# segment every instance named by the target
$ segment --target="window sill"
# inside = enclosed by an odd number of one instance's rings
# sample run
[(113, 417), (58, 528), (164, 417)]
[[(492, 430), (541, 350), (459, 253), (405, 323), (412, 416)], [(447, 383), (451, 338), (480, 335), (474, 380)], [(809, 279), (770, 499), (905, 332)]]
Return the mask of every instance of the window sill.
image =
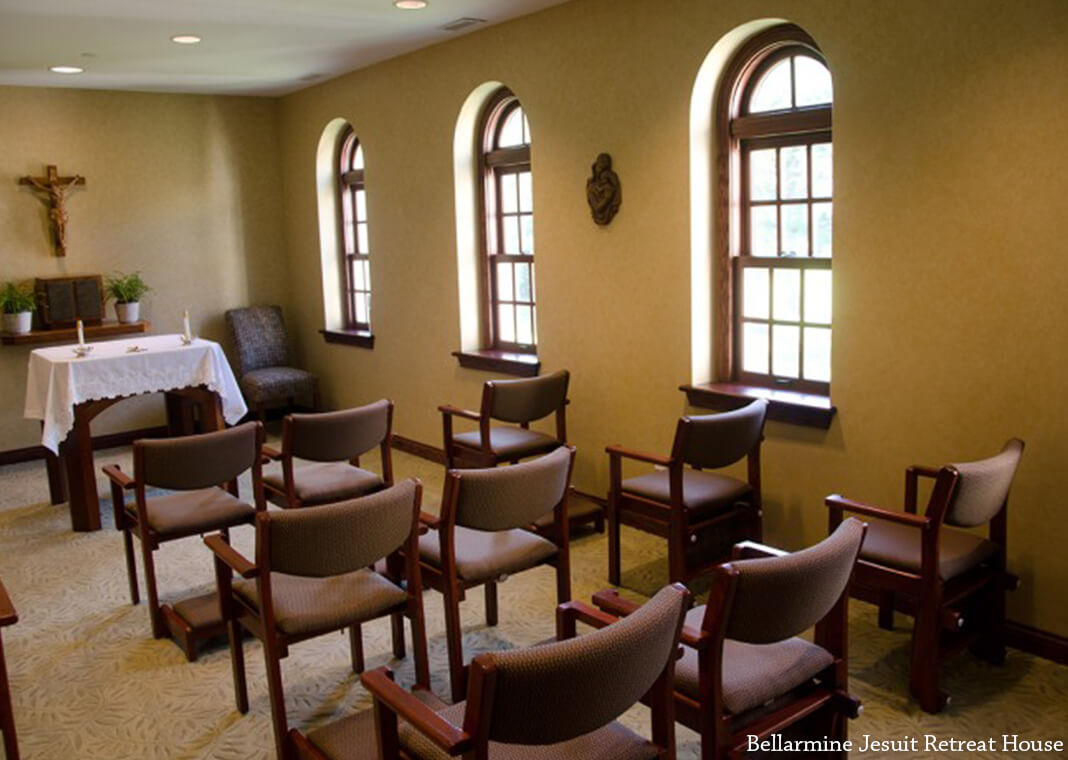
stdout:
[(521, 377), (532, 377), (537, 376), (540, 370), (540, 362), (536, 355), (494, 350), (480, 350), (476, 351), (453, 351), (453, 356), (457, 357), (461, 367), (472, 369), (494, 372)]
[(782, 390), (730, 383), (709, 383), (697, 385), (683, 385), (678, 388), (687, 394), (688, 402), (694, 406), (720, 410), (735, 408), (752, 399), (764, 398), (769, 402), (768, 419), (799, 425), (828, 429), (837, 411), (828, 397)]
[(349, 345), (370, 349), (374, 349), (374, 335), (370, 331), (364, 330), (330, 329), (322, 329), (318, 332), (322, 334), (326, 343), (331, 343)]

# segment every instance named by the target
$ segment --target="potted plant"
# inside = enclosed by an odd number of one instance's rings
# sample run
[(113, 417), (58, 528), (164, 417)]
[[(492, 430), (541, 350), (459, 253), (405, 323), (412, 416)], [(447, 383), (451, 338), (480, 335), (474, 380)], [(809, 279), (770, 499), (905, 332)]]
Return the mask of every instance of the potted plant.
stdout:
[(16, 282), (7, 282), (0, 291), (0, 309), (3, 313), (3, 325), (4, 331), (13, 334), (25, 334), (30, 332), (32, 327), (32, 317), (36, 304), (36, 297), (32, 290), (21, 287)]
[(130, 274), (118, 274), (113, 277), (106, 278), (105, 288), (107, 295), (114, 300), (118, 321), (125, 324), (133, 323), (139, 321), (139, 308), (142, 297), (151, 290), (138, 271)]

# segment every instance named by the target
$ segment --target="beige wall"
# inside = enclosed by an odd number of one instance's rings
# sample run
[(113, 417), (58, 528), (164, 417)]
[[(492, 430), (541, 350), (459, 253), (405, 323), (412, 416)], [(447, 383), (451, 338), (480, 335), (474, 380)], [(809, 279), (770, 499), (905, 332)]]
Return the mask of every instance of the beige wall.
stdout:
[[(190, 308), (194, 327), (206, 337), (224, 337), (223, 310), (253, 301), (276, 301), (287, 298), (278, 152), (277, 101), (257, 98), (230, 98), (0, 87), (0, 281), (58, 275), (140, 270), (153, 289), (143, 306), (155, 332), (179, 331), (182, 308)], [(38, 443), (39, 425), (22, 419), (27, 347), (0, 348), (0, 451)], [(59, 260), (52, 255), (45, 205), (15, 179), (25, 174), (42, 175), (46, 164), (56, 164), (63, 175), (77, 173), (87, 177), (87, 187), (69, 193), (68, 256)], [(94, 423), (95, 433), (156, 423), (163, 404), (157, 399), (119, 404)]]
[[(690, 379), (689, 100), (701, 63), (717, 40), (741, 23), (760, 18), (786, 18), (803, 26), (825, 49), (835, 81), (835, 322), (832, 395), (840, 413), (829, 432), (770, 423), (764, 459), (768, 538), (794, 548), (825, 534), (824, 494), (834, 491), (899, 506), (905, 465), (988, 456), (1013, 434), (1029, 444), (1012, 498), (1011, 565), (1025, 581), (1011, 603), (1014, 618), (1068, 635), (1068, 611), (1062, 588), (1068, 569), (1068, 521), (1059, 503), (1068, 486), (1065, 437), (1068, 325), (1066, 317), (1068, 154), (1063, 128), (1068, 119), (1068, 6), (1061, 2), (715, 2), (582, 0), (363, 70), (282, 99), (281, 135), (294, 322), (304, 343), (304, 360), (323, 376), (327, 400), (341, 406), (390, 395), (397, 403), (396, 431), (433, 444), (440, 441), (438, 402), (477, 405), (483, 373), (460, 369), (448, 352), (460, 346), (452, 156), (453, 131), (460, 107), (473, 88), (490, 79), (504, 82), (520, 96), (532, 124), (541, 359), (545, 371), (567, 366), (574, 374), (569, 430), (581, 453), (575, 479), (581, 488), (603, 493), (606, 481), (605, 443), (664, 451), (685, 401), (676, 386)], [(329, 120), (341, 116), (352, 122), (366, 150), (377, 346), (371, 351), (314, 340), (323, 318), (314, 167), (318, 138)], [(590, 221), (583, 190), (590, 163), (601, 150), (612, 154), (625, 191), (621, 214), (606, 230)]]

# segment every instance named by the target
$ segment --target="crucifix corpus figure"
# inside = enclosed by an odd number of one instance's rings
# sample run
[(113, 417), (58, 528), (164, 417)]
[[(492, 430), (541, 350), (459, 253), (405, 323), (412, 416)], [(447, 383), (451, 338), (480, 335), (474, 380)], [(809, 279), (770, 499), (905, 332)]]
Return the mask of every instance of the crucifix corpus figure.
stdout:
[(49, 213), (57, 257), (64, 257), (66, 253), (66, 225), (69, 218), (65, 206), (65, 194), (73, 186), (86, 184), (85, 178), (79, 175), (68, 177), (59, 177), (56, 165), (46, 166), (47, 177), (26, 176), (19, 179), (19, 185), (28, 185), (48, 195)]

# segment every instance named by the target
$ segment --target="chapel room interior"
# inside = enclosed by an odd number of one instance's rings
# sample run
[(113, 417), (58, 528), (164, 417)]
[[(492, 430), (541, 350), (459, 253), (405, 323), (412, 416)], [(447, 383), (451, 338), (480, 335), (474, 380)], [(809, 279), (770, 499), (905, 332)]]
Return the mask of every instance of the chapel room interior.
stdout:
[[(31, 352), (76, 343), (73, 322), (50, 336), (35, 306), (32, 339), (0, 338), (0, 630), (11, 702), (0, 710), (8, 758), (27, 758), (373, 758), (393, 747), (385, 705), (438, 710), (471, 733), (481, 710), (525, 699), (532, 726), (551, 713), (552, 691), (482, 687), (507, 677), (509, 655), (554, 638), (578, 617), (581, 649), (659, 614), (669, 656), (627, 704), (601, 708), (614, 737), (598, 748), (514, 750), (517, 757), (744, 757), (740, 714), (790, 715), (761, 736), (850, 737), (853, 757), (933, 757), (922, 737), (991, 742), (940, 748), (942, 757), (1061, 757), (1064, 745), (1003, 744), (1002, 734), (1035, 741), (1068, 740), (1068, 520), (1059, 502), (1067, 491), (1068, 279), (1068, 4), (1061, 0), (748, 0), (436, 0), (410, 11), (389, 0), (77, 4), (0, 2), (0, 283), (139, 273), (150, 289), (123, 335), (85, 324), (99, 360), (110, 340), (218, 342), (237, 377), (249, 412), (232, 446), (268, 446), (240, 465), (239, 496), (251, 505), (262, 472), (284, 481), (285, 414), (349, 410), (389, 399), (387, 426), (359, 463), (406, 511), (412, 532), (359, 565), (398, 596), (362, 623), (282, 647), (280, 697), (271, 670), (279, 639), (231, 624), (188, 648), (147, 610), (145, 559), (153, 553), (161, 603), (259, 581), (229, 553), (258, 558), (264, 513), (248, 513), (224, 542), (208, 524), (149, 553), (140, 527), (118, 531), (112, 504), (124, 488), (129, 521), (159, 492), (130, 479), (151, 468), (131, 444), (175, 432), (162, 393), (137, 393), (92, 420), (91, 476), (81, 485), (100, 506), (102, 530), (72, 529), (74, 505), (56, 497), (76, 448), (64, 442), (59, 461), (43, 445), (41, 420), (28, 415)], [(766, 591), (763, 616), (805, 621), (757, 644), (797, 635), (828, 659), (782, 689), (744, 702), (719, 683), (730, 649), (680, 697), (688, 649), (740, 636), (745, 576), (718, 567), (741, 540), (790, 552), (837, 550), (849, 566), (821, 611), (789, 611), (817, 602), (828, 564), (800, 564), (777, 606)], [(553, 557), (486, 573), (486, 593), (445, 558), (428, 565), (422, 545), (463, 515), (467, 466), (493, 470), (518, 503), (544, 491), (537, 472), (567, 473), (536, 530)], [(230, 309), (280, 307), (288, 362), (318, 383), (261, 404), (245, 384)], [(453, 445), (449, 430), (478, 438), (487, 390), (537, 376), (559, 384), (539, 421), (494, 415), (520, 438), (551, 442), (514, 457)], [(440, 728), (437, 744), (418, 744), (403, 721), (399, 740), (406, 758), (460, 756), (511, 757), (507, 731), (484, 715), (481, 740)], [(575, 715), (634, 689), (643, 655), (570, 679), (560, 698)], [(698, 508), (681, 502), (696, 462), (732, 479), (731, 519), (696, 527)], [(871, 504), (901, 514), (910, 494), (920, 506), (895, 525), (912, 536), (913, 565), (874, 556)], [(709, 414), (717, 453), (688, 458), (680, 439)], [(74, 182), (55, 198), (19, 178), (48, 179), (47, 166)], [(184, 407), (183, 432), (213, 434), (206, 407)], [(236, 660), (243, 640), (248, 710), (235, 709)], [(775, 684), (773, 656), (756, 654), (749, 677)], [(333, 506), (282, 510), (283, 484), (266, 514), (329, 514)], [(967, 542), (962, 569), (947, 570), (950, 535)], [(660, 478), (659, 497), (622, 482), (643, 475)], [(722, 607), (722, 619), (686, 615), (689, 603)], [(942, 658), (940, 646), (972, 629), (962, 651)], [(143, 599), (133, 606), (127, 570), (135, 565)], [(192, 459), (218, 469), (229, 453)], [(983, 497), (995, 508), (971, 520)]]

